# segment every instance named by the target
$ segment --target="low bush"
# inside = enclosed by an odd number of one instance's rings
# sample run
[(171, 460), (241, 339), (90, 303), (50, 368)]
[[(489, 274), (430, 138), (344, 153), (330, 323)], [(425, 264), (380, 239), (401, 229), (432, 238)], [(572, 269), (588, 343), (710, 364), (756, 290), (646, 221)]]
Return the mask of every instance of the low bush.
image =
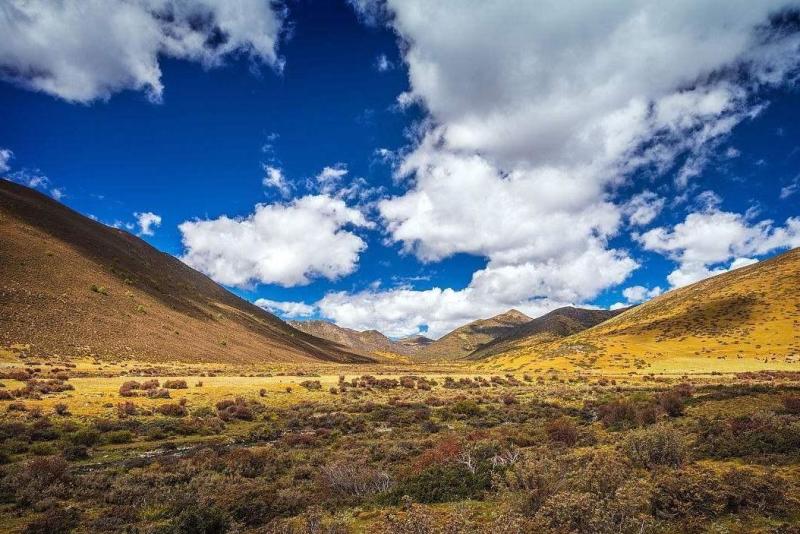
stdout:
[(697, 422), (697, 448), (701, 454), (714, 458), (725, 458), (755, 456), (774, 454), (796, 454), (800, 452), (800, 423), (788, 416), (780, 416), (763, 412), (750, 415), (731, 418), (703, 419)]
[(170, 389), (187, 389), (188, 387), (186, 380), (166, 380), (163, 384), (163, 388)]
[(558, 443), (568, 446), (573, 446), (577, 443), (579, 435), (577, 426), (575, 424), (570, 418), (564, 417), (547, 422), (545, 427), (548, 437), (551, 442)]
[(167, 404), (162, 404), (156, 407), (156, 412), (162, 415), (173, 417), (182, 417), (186, 416), (188, 412), (184, 406), (178, 403), (165, 403)]
[(300, 381), (300, 386), (308, 390), (321, 390), (322, 386), (319, 380), (306, 380), (301, 382)]
[(621, 447), (624, 452), (635, 465), (649, 469), (659, 466), (679, 467), (687, 460), (688, 449), (685, 436), (679, 431), (666, 424), (662, 423), (647, 428), (630, 431), (622, 440)]

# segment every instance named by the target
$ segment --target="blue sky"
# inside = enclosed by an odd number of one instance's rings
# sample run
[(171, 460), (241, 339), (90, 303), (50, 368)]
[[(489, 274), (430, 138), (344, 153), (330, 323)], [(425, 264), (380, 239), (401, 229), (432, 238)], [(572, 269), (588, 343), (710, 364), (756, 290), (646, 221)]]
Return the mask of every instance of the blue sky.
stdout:
[[(530, 9), (525, 4), (433, 6), (426, 2), (293, 1), (279, 7), (259, 0), (240, 0), (244, 17), (211, 0), (176, 8), (170, 0), (158, 0), (175, 15), (167, 20), (134, 1), (124, 16), (77, 3), (15, 2), (0, 17), (0, 157), (0, 169), (7, 178), (39, 187), (84, 214), (127, 229), (286, 318), (322, 316), (354, 329), (377, 328), (394, 337), (425, 330), (435, 337), (464, 322), (516, 307), (534, 316), (567, 303), (607, 307), (639, 302), (665, 291), (800, 245), (800, 95), (796, 92), (798, 33), (779, 16), (798, 9), (791, 1), (756, 6), (711, 2), (704, 8), (681, 5), (658, 15), (658, 3)], [(91, 39), (90, 19), (118, 28), (114, 35)], [(563, 30), (591, 20), (597, 24), (579, 35)], [(212, 23), (197, 26), (198, 12)], [(150, 213), (150, 227), (136, 221)]]

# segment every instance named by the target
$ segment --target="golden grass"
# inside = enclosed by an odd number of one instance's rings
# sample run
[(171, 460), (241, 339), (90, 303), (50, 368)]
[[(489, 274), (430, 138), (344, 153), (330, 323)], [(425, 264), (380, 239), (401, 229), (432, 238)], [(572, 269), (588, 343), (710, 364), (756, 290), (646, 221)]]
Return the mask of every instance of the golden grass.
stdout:
[(572, 370), (591, 369), (605, 372), (672, 373), (723, 373), (768, 370), (800, 370), (800, 248), (775, 258), (702, 281), (687, 287), (671, 291), (649, 302), (636, 307), (597, 326), (561, 340), (550, 341), (532, 338), (519, 343), (511, 350), (493, 359), (478, 364), (478, 369)]

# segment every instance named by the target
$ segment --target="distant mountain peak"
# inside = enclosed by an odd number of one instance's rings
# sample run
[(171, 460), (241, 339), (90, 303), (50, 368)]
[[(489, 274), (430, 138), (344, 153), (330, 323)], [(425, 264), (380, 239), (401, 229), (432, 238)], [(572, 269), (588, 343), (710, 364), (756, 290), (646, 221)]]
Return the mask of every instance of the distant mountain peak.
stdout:
[(491, 318), (494, 320), (505, 322), (521, 323), (530, 321), (532, 318), (523, 313), (516, 309), (512, 309)]

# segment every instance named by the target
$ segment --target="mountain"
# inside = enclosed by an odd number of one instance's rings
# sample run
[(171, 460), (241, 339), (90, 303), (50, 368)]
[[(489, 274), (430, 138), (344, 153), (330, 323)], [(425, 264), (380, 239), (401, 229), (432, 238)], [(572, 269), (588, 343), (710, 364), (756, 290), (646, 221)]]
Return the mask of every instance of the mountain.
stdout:
[(416, 355), (417, 359), (430, 360), (454, 360), (466, 357), (481, 346), (491, 342), (521, 325), (530, 321), (530, 317), (514, 309), (488, 319), (482, 319), (474, 321), (456, 329), (421, 349)]
[(308, 320), (306, 321), (289, 321), (292, 326), (317, 337), (331, 341), (353, 352), (384, 359), (393, 355), (401, 355), (406, 356), (414, 354), (433, 341), (423, 336), (412, 336), (394, 341), (375, 330), (359, 331), (338, 326), (328, 321), (318, 320)]
[(407, 347), (411, 350), (411, 353), (414, 353), (429, 345), (435, 341), (423, 335), (412, 335), (404, 338), (401, 338), (395, 341), (395, 343)]
[(289, 321), (290, 325), (297, 329), (323, 339), (331, 341), (341, 346), (362, 354), (369, 354), (378, 351), (389, 351), (392, 344), (391, 340), (376, 330), (370, 330), (362, 332), (338, 326), (328, 321), (320, 320), (308, 320), (306, 321)]
[(623, 312), (624, 310), (611, 311), (607, 310), (587, 309), (572, 307), (562, 307), (537, 318), (521, 324), (504, 332), (497, 338), (485, 344), (470, 354), (468, 358), (472, 360), (478, 360), (509, 351), (516, 347), (538, 343), (552, 341), (572, 335), (597, 325)]
[(364, 362), (372, 360), (297, 330), (258, 307), (238, 297), (170, 255), (160, 252), (132, 234), (98, 223), (33, 190), (5, 180), (0, 180), (0, 347), (25, 347), (32, 355), (89, 355), (157, 361), (179, 361), (246, 363), (335, 361), (340, 362)]
[(599, 368), (605, 371), (632, 372), (719, 372), (745, 371), (763, 368), (800, 370), (800, 249), (794, 249), (773, 258), (670, 291), (648, 302), (630, 309), (596, 326), (565, 338), (548, 342), (529, 338), (481, 364), (485, 367), (524, 368)]

